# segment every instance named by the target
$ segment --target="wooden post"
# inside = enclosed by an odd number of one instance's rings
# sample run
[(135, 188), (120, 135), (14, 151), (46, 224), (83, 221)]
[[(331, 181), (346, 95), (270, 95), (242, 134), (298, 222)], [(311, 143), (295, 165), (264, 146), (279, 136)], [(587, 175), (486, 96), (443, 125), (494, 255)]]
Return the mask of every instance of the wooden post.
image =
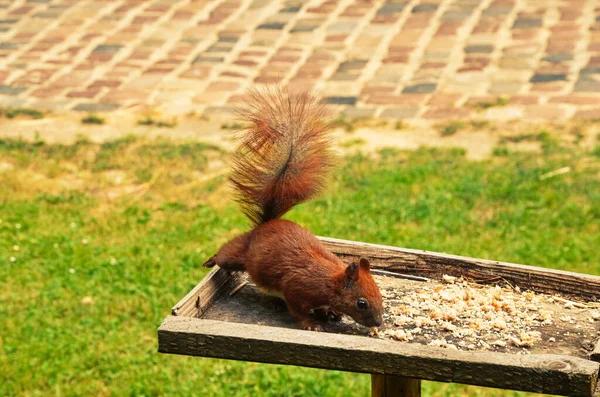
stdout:
[(371, 377), (371, 381), (372, 397), (421, 397), (421, 379), (408, 378), (399, 376), (388, 375), (372, 374)]

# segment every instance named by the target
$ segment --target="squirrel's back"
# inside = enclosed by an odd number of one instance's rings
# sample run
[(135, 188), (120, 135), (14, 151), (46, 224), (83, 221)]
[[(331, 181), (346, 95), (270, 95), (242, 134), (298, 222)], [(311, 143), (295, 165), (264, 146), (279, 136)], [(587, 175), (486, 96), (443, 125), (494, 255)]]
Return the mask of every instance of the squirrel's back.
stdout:
[(326, 176), (334, 161), (334, 154), (331, 148), (330, 127), (326, 120), (326, 108), (315, 97), (308, 93), (292, 93), (281, 88), (271, 88), (251, 91), (245, 105), (238, 113), (245, 127), (241, 132), (239, 145), (233, 157), (233, 171), (230, 179), (234, 187), (236, 200), (240, 203), (245, 214), (257, 225), (280, 217), (296, 205), (311, 198), (324, 188)]

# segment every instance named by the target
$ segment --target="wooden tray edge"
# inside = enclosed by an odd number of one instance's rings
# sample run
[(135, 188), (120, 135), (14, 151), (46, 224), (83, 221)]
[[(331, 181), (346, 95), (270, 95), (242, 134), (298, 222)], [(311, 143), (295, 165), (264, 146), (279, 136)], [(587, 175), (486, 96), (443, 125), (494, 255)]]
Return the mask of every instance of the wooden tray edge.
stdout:
[(493, 352), (473, 352), (457, 351), (434, 347), (341, 334), (318, 333), (307, 331), (236, 323), (234, 328), (227, 322), (186, 317), (168, 316), (158, 330), (159, 352), (166, 353), (301, 366), (368, 373), (379, 373), (445, 382), (453, 382), (490, 387), (581, 397), (593, 397), (596, 391), (600, 363), (575, 357), (555, 355), (511, 355)]
[(345, 259), (356, 260), (363, 255), (373, 262), (374, 267), (397, 272), (441, 279), (443, 274), (460, 277), (464, 277), (473, 281), (487, 282), (485, 280), (505, 281), (515, 286), (540, 292), (565, 294), (587, 300), (600, 301), (600, 276), (596, 276), (546, 268), (460, 256), (442, 253), (410, 249), (331, 238), (318, 236), (322, 243), (335, 254)]

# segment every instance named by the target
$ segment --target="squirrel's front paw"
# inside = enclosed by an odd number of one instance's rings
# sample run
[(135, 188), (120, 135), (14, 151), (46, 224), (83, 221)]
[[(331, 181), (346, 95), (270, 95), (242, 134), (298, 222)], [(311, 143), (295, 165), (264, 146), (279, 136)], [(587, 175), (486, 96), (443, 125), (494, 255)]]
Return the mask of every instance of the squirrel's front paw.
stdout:
[(327, 314), (329, 321), (336, 322), (337, 322), (341, 321), (342, 317), (342, 314), (332, 311), (328, 311)]
[(312, 322), (307, 321), (302, 324), (302, 328), (305, 330), (313, 331), (318, 332), (322, 332), (323, 330), (323, 329), (320, 325), (312, 323)]

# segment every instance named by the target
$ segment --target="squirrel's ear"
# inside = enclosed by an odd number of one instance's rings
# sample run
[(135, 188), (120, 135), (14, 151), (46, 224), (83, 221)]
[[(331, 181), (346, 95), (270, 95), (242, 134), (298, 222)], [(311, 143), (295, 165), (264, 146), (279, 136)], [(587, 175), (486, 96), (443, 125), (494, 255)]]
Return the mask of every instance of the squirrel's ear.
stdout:
[(363, 270), (369, 272), (370, 270), (370, 262), (365, 258), (361, 258), (359, 263), (361, 270)]
[(359, 276), (359, 266), (355, 263), (351, 263), (353, 264), (348, 265), (345, 271), (345, 275), (346, 285), (347, 285), (352, 282), (357, 281)]

